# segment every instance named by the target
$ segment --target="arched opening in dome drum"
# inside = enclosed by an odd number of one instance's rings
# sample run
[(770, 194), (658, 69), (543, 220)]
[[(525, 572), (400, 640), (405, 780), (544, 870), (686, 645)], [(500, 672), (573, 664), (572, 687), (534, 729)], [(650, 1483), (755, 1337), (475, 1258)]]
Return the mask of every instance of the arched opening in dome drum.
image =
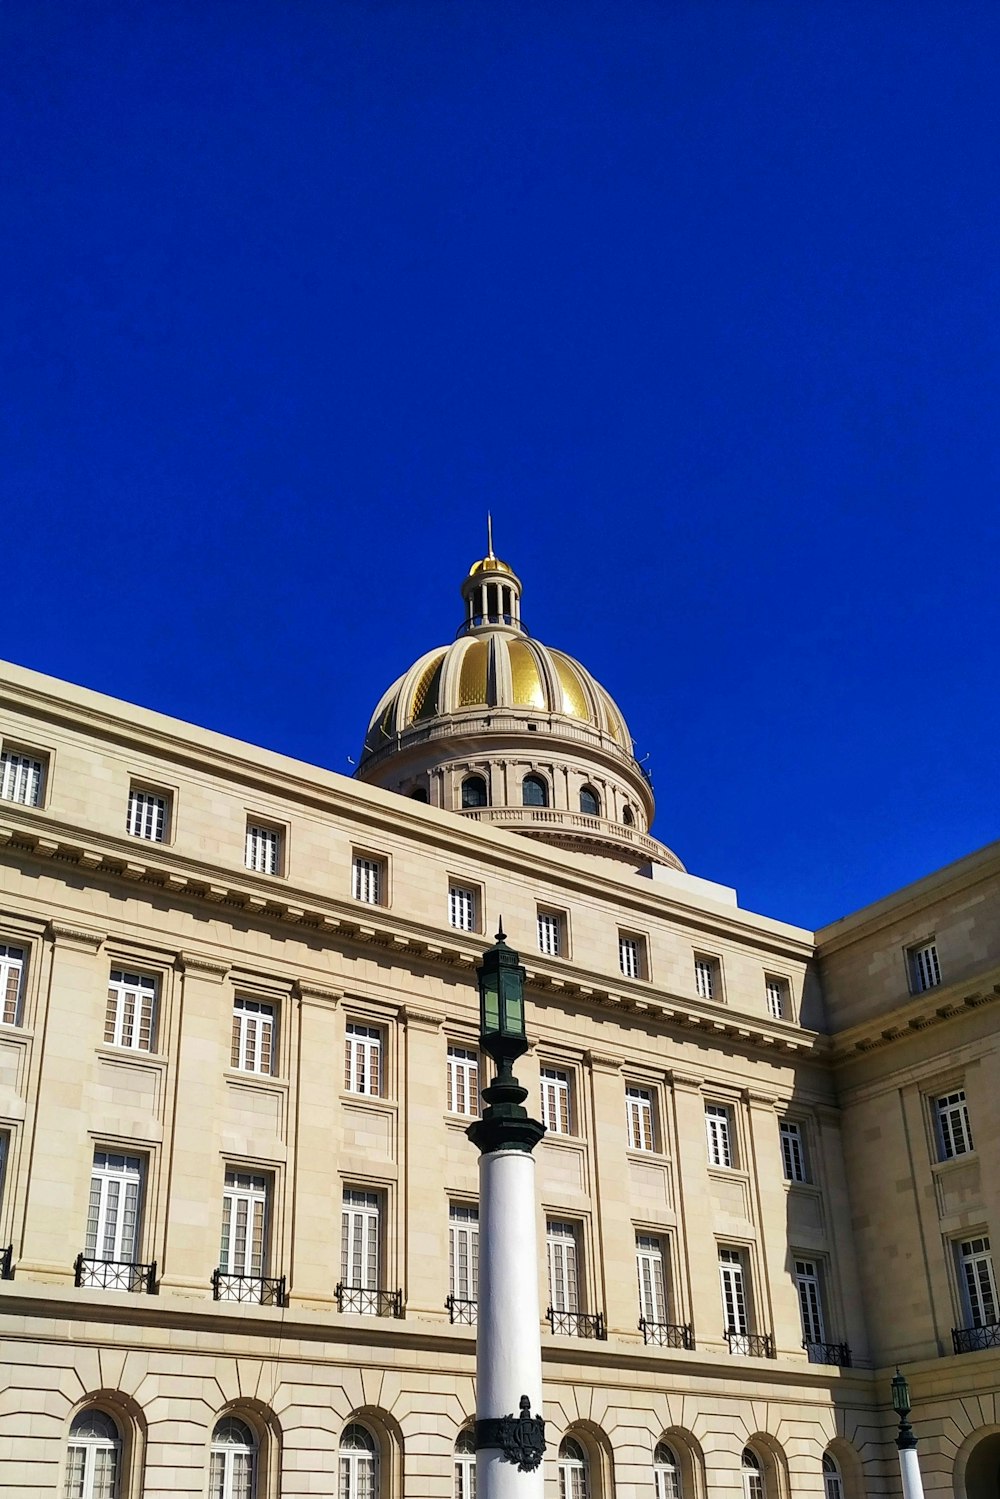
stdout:
[(579, 800), (581, 813), (593, 816), (600, 816), (601, 805), (599, 795), (593, 787), (586, 785), (581, 788)]
[(630, 826), (634, 825), (634, 815), (630, 806), (626, 803), (623, 807), (622, 816), (622, 820), (624, 824)]
[(548, 788), (543, 778), (533, 775), (529, 775), (522, 780), (522, 805), (526, 807), (538, 807), (543, 808), (548, 806)]
[(410, 792), (410, 798), (419, 802), (428, 803), (428, 797), (427, 791), (422, 787), (418, 787)]
[(461, 804), (463, 808), (471, 808), (484, 807), (488, 805), (488, 791), (485, 779), (477, 774), (465, 778), (462, 783), (461, 792)]

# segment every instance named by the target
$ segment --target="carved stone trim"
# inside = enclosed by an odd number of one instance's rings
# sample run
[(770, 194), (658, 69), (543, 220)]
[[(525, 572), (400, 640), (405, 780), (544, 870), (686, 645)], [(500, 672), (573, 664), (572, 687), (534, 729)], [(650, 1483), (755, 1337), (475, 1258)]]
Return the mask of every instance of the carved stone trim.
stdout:
[(55, 942), (60, 945), (75, 946), (96, 953), (107, 939), (107, 934), (96, 932), (91, 929), (65, 924), (57, 920), (50, 920), (48, 927), (48, 933)]
[(775, 1095), (749, 1087), (743, 1090), (743, 1098), (750, 1106), (765, 1109), (773, 1110), (776, 1106), (778, 1101)]
[(590, 1050), (585, 1053), (585, 1060), (591, 1068), (596, 1068), (604, 1070), (619, 1071), (624, 1064), (624, 1059), (619, 1056)]
[(185, 952), (180, 955), (180, 967), (184, 973), (221, 983), (226, 979), (231, 970), (231, 964), (199, 954)]
[(344, 997), (344, 992), (309, 979), (297, 979), (293, 985), (293, 991), (298, 998), (305, 1002), (311, 1002), (320, 1001), (325, 1005), (332, 1008)]
[(668, 1075), (670, 1080), (674, 1087), (700, 1092), (704, 1087), (705, 1079), (699, 1076), (684, 1073), (673, 1069)]
[(405, 1018), (406, 1024), (435, 1030), (439, 1029), (443, 1023), (444, 1016), (435, 1013), (406, 1005), (401, 1013), (401, 1018)]

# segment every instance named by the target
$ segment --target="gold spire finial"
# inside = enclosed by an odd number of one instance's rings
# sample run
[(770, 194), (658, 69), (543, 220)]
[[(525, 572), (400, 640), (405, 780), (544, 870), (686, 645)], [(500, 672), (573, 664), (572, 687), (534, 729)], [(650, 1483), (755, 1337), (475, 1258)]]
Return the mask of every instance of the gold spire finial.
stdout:
[(492, 560), (495, 556), (493, 548), (492, 523), (491, 513), (488, 511), (487, 519), (488, 537), (488, 555)]

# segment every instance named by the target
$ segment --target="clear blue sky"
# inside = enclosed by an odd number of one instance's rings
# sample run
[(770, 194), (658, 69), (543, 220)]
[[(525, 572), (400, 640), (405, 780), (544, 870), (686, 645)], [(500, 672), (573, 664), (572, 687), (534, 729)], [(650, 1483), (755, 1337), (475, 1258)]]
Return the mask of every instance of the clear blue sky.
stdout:
[(0, 501), (5, 547), (3, 656), (46, 672), (343, 771), (381, 690), (424, 649), (451, 638), (461, 617), (457, 586), (494, 511), (498, 548), (523, 575), (528, 628), (583, 660), (617, 697), (657, 781), (658, 831), (696, 873), (737, 885), (746, 906), (809, 925), (832, 919), (998, 836), (997, 747), (1000, 212), (1000, 6), (948, 0), (562, 0), (87, 1), (8, 0), (3, 9), (2, 367)]

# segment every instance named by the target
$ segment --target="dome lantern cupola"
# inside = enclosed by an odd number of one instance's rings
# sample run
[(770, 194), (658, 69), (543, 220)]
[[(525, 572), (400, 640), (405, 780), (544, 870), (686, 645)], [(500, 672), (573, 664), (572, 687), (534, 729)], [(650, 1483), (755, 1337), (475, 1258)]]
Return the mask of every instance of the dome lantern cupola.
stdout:
[(466, 616), (452, 645), (437, 647), (419, 658), (384, 694), (371, 718), (356, 775), (361, 780), (536, 839), (638, 867), (655, 862), (683, 869), (675, 854), (648, 833), (655, 805), (648, 773), (637, 763), (625, 720), (611, 696), (577, 660), (530, 637), (521, 622), (521, 583), (513, 568), (494, 554), (490, 523), (487, 555), (474, 563), (461, 584)]

